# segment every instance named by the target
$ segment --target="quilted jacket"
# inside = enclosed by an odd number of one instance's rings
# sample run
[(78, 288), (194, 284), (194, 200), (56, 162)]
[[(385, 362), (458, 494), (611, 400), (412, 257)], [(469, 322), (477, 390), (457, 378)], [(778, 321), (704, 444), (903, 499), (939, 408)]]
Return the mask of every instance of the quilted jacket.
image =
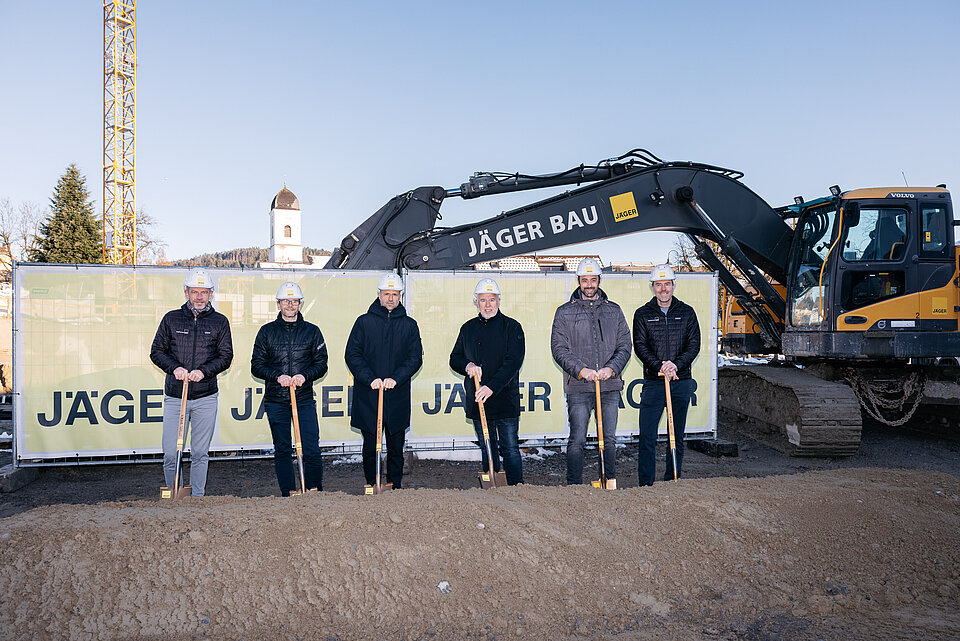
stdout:
[(328, 355), (323, 335), (317, 326), (304, 320), (299, 312), (295, 322), (286, 322), (279, 313), (277, 319), (261, 327), (255, 340), (251, 360), (251, 371), (254, 376), (265, 381), (264, 401), (290, 403), (289, 390), (276, 382), (281, 374), (292, 376), (300, 373), (307, 381), (295, 390), (298, 402), (314, 398), (313, 383), (327, 372)]
[(655, 296), (649, 302), (636, 310), (633, 321), (633, 336), (634, 350), (643, 364), (645, 380), (656, 380), (663, 361), (672, 361), (678, 368), (677, 375), (679, 379), (691, 379), (691, 364), (700, 351), (700, 328), (694, 308), (674, 297), (666, 314), (661, 311)]

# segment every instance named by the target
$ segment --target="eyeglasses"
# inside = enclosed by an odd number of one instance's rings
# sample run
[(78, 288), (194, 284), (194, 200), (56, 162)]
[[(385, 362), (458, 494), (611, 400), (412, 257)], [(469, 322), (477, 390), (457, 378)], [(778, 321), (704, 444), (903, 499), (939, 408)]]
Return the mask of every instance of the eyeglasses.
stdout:
[(290, 305), (292, 306), (296, 305), (300, 305), (301, 301), (300, 299), (283, 299), (279, 301), (282, 304)]

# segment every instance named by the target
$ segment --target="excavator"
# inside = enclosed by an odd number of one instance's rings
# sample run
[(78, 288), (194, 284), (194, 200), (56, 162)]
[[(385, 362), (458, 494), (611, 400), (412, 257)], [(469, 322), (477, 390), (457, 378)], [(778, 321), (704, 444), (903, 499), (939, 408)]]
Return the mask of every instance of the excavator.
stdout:
[[(944, 417), (960, 415), (960, 255), (950, 194), (945, 186), (842, 190), (831, 186), (829, 196), (773, 208), (741, 182), (742, 172), (702, 163), (662, 160), (645, 149), (634, 149), (621, 156), (551, 174), (477, 172), (458, 188), (420, 187), (394, 197), (344, 239), (324, 267), (331, 269), (467, 269), (471, 264), (643, 231), (671, 231), (687, 235), (700, 261), (717, 273), (730, 301), (723, 315), (723, 350), (731, 354), (767, 354), (771, 364), (720, 368), (719, 407), (763, 428), (782, 451), (799, 456), (850, 456), (859, 448), (863, 413), (890, 425), (904, 424), (923, 399)], [(441, 204), (448, 197), (471, 198), (568, 185), (575, 188), (473, 224), (438, 228)]]

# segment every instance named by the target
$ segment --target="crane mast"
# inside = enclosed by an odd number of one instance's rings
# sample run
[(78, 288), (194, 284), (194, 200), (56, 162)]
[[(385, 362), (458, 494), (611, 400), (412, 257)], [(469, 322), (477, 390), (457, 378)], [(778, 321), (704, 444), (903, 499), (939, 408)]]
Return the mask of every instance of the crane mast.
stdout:
[(104, 42), (103, 219), (103, 264), (134, 264), (136, 260), (135, 159), (136, 37), (136, 0), (104, 0)]

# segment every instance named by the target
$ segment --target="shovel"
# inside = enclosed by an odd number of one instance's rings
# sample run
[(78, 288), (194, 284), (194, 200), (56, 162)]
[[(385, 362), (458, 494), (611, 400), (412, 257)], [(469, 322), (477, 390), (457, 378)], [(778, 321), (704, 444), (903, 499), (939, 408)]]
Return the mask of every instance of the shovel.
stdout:
[(183, 384), (179, 420), (176, 457), (176, 470), (173, 487), (161, 486), (161, 499), (180, 499), (189, 496), (192, 490), (191, 485), (181, 486), (182, 477), (182, 457), (186, 435), (186, 411), (189, 381), (184, 379)]
[(595, 403), (596, 409), (595, 409), (597, 424), (599, 453), (600, 459), (600, 468), (601, 472), (599, 480), (592, 483), (593, 487), (605, 489), (615, 489), (612, 487), (608, 488), (608, 482), (605, 473), (604, 450), (603, 424), (601, 407), (600, 386), (600, 382), (597, 378), (595, 381)]
[[(505, 471), (494, 472), (494, 466), (487, 422), (485, 412), (484, 401), (478, 403), (483, 439), (488, 459), (488, 470), (479, 472), (478, 476), (480, 483), (482, 489), (493, 489), (507, 485)], [(475, 388), (479, 390), (480, 384), (480, 377), (474, 374)]]
[(668, 436), (670, 452), (673, 465), (673, 479), (677, 480), (676, 446), (670, 384), (669, 378), (661, 372), (659, 375), (664, 377), (665, 383), (665, 392), (667, 415)]
[(384, 491), (393, 489), (393, 483), (381, 483), (381, 460), (382, 446), (383, 424), (383, 398), (384, 390), (382, 383), (378, 391), (377, 419), (376, 432), (376, 481), (374, 485), (364, 484), (364, 495), (378, 495), (383, 493)]
[[(296, 455), (300, 480), (300, 491), (291, 491), (291, 496), (294, 495), (304, 494), (308, 492), (305, 482), (305, 478), (303, 462), (303, 451), (299, 425), (298, 408), (295, 394), (296, 387), (292, 385), (289, 388), (291, 400), (293, 425)], [(315, 487), (308, 491), (316, 491)]]

